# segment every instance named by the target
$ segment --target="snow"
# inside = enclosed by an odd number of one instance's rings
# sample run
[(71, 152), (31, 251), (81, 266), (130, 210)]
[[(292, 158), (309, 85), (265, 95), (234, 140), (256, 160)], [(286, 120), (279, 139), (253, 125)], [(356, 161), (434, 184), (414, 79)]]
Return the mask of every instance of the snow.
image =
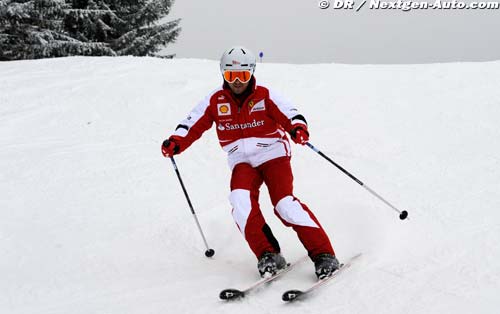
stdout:
[[(205, 248), (169, 160), (160, 155), (160, 144), (198, 101), (221, 83), (217, 62), (197, 59), (109, 58), (72, 58), (0, 63), (0, 313), (36, 314), (258, 313), (498, 313), (500, 281), (500, 124), (500, 62), (414, 65), (357, 65), (325, 64), (310, 65), (258, 64), (256, 74), (258, 82), (276, 89), (299, 105), (310, 125), (311, 143), (398, 207), (409, 211), (409, 221), (398, 220), (398, 215), (307, 147), (293, 146), (293, 164), (297, 196), (311, 207), (326, 229), (341, 260), (363, 251), (363, 257), (336, 280), (308, 299), (287, 306), (279, 299), (285, 290), (305, 287), (315, 280), (312, 263), (306, 263), (254, 295), (232, 304), (218, 300), (218, 292), (225, 288), (242, 288), (257, 279), (256, 261), (232, 220), (228, 199), (230, 174), (225, 156), (212, 129), (176, 160), (208, 242), (217, 251), (213, 259), (204, 258)], [(283, 226), (274, 215), (264, 187), (260, 204), (288, 260), (296, 260), (306, 253), (292, 230)]]

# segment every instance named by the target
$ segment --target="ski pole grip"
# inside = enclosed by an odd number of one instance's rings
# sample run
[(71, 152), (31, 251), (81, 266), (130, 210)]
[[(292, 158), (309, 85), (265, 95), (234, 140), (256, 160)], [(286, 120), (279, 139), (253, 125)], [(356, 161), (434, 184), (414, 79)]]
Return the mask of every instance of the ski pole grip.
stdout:
[(179, 154), (180, 148), (179, 144), (175, 141), (169, 140), (171, 139), (166, 139), (162, 144), (162, 146), (168, 149), (169, 146), (173, 143), (174, 146), (173, 151), (173, 155)]

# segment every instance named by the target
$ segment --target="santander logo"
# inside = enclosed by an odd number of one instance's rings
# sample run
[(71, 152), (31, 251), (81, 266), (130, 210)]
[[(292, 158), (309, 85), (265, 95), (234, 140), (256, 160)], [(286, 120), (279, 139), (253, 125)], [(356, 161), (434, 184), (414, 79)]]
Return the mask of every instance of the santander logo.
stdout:
[(241, 129), (254, 128), (259, 127), (264, 125), (264, 120), (262, 120), (258, 121), (254, 119), (252, 122), (237, 124), (232, 124), (228, 122), (224, 124), (220, 123), (217, 128), (221, 131), (230, 130), (236, 130)]

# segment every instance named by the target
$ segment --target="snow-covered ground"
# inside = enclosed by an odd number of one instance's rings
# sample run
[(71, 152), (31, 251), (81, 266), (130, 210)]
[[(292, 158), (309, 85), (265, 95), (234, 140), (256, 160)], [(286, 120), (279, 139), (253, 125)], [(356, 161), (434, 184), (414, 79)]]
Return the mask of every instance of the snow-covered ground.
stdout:
[[(233, 222), (227, 197), (229, 173), (224, 152), (219, 147), (213, 129), (176, 160), (210, 245), (217, 251), (213, 259), (204, 258), (205, 249), (169, 160), (160, 155), (160, 144), (200, 99), (221, 83), (217, 62), (204, 60), (135, 58), (65, 58), (61, 59), (0, 63), (0, 314), (43, 314), (286, 313), (499, 313), (500, 276), (500, 62), (451, 64), (383, 66), (258, 64), (256, 75), (260, 83), (269, 85), (297, 103), (309, 121), (312, 143), (393, 203), (410, 212), (410, 220), (400, 221), (395, 213), (308, 148), (293, 145), (296, 195), (312, 208), (331, 237), (340, 260), (362, 251), (363, 258), (333, 283), (307, 300), (287, 305), (280, 300), (283, 290), (305, 287), (316, 279), (310, 261), (264, 290), (233, 304), (217, 300), (221, 288), (241, 288), (257, 279), (256, 261)], [(260, 198), (264, 212), (289, 261), (306, 254), (293, 231), (279, 224), (266, 193)]]

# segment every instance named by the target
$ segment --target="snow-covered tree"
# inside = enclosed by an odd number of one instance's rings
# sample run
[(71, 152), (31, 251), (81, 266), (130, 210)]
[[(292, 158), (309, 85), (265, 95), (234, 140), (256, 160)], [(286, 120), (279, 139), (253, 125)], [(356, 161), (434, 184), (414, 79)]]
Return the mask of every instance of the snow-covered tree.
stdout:
[(180, 31), (179, 25), (180, 20), (161, 22), (169, 13), (174, 0), (0, 0), (0, 60), (34, 59), (39, 58), (84, 55), (100, 56), (131, 55), (141, 56), (154, 55), (164, 46), (176, 39)]
[(117, 55), (106, 43), (80, 41), (68, 35), (64, 29), (62, 21), (64, 17), (67, 13), (68, 5), (64, 0), (0, 0), (0, 60), (37, 59), (35, 58), (57, 57), (73, 55)]
[(109, 43), (110, 47), (119, 55), (131, 55), (140, 56), (153, 55), (169, 43), (175, 41), (180, 31), (179, 24), (180, 20), (162, 21), (170, 12), (174, 0), (72, 0), (72, 8), (64, 21), (65, 28), (71, 36), (80, 40)]
[(114, 42), (112, 46), (115, 51), (121, 55), (141, 55), (141, 56), (153, 54), (159, 51), (162, 47), (171, 42), (174, 42), (179, 34), (180, 30), (178, 26), (180, 20), (176, 20), (162, 23), (155, 23), (169, 14), (172, 3), (172, 0), (154, 0), (150, 1), (138, 0), (132, 0), (129, 2), (137, 2), (128, 9), (123, 12), (123, 19), (128, 22), (121, 25), (123, 34)]

